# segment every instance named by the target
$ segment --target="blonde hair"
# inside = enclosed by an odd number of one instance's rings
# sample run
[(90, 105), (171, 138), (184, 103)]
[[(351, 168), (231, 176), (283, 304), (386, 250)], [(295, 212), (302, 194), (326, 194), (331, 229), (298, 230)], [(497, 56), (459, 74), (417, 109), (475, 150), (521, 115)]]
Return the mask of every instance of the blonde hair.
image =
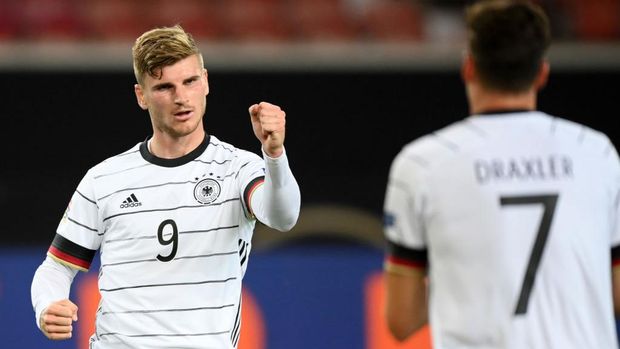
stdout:
[(172, 65), (179, 61), (192, 55), (197, 54), (202, 66), (203, 62), (202, 56), (192, 36), (188, 33), (179, 25), (171, 27), (162, 27), (153, 29), (146, 32), (137, 38), (132, 48), (133, 66), (135, 76), (138, 83), (142, 85), (145, 74), (155, 78), (160, 78), (162, 68), (166, 66)]

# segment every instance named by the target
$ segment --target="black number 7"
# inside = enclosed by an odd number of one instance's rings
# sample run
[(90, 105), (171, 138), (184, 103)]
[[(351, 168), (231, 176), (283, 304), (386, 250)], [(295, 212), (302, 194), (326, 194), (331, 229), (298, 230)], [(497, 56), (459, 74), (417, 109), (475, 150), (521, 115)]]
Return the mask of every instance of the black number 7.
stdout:
[(520, 205), (543, 204), (544, 208), (542, 219), (540, 223), (533, 248), (530, 256), (519, 297), (515, 311), (515, 315), (525, 314), (526, 312), (530, 296), (534, 283), (536, 274), (549, 233), (554, 214), (557, 201), (559, 195), (539, 195), (535, 196), (524, 196), (502, 197), (500, 199), (501, 206), (514, 205)]

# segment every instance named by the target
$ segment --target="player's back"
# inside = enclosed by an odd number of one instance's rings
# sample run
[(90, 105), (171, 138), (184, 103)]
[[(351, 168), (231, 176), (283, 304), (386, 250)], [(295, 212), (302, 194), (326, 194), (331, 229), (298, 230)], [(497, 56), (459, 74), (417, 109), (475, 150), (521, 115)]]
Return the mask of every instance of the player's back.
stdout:
[(416, 163), (419, 190), (430, 269), (431, 300), (430, 317), (436, 348), (617, 348), (611, 292), (611, 247), (619, 244), (614, 227), (618, 186), (618, 162), (615, 150), (605, 135), (580, 125), (538, 112), (516, 112), (471, 117), (412, 143), (400, 154)]

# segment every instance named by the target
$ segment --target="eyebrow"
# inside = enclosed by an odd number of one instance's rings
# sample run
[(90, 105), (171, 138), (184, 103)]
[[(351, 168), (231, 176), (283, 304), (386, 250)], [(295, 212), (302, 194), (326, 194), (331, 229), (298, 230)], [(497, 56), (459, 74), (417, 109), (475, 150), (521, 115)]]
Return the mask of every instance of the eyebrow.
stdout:
[[(173, 87), (173, 84), (169, 82), (165, 82), (163, 83), (157, 84), (153, 86), (152, 87), (153, 90), (161, 88), (168, 88)], [(195, 75), (193, 76), (192, 76), (183, 80), (183, 83), (196, 80), (200, 78), (200, 75)]]

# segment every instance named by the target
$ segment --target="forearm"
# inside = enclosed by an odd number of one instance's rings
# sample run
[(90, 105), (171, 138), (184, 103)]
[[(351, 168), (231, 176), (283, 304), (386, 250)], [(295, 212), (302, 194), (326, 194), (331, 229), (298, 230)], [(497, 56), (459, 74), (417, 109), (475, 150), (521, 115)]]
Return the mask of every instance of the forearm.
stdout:
[(393, 336), (400, 341), (404, 341), (428, 322), (426, 279), (424, 270), (416, 268), (398, 269), (389, 268), (384, 272), (386, 292), (386, 314), (388, 327)]
[(60, 264), (48, 256), (41, 265), (36, 269), (31, 286), (31, 300), (35, 313), (37, 326), (40, 328), (40, 317), (43, 310), (53, 302), (68, 298), (72, 282), (78, 270)]
[(612, 271), (612, 291), (614, 308), (614, 312), (616, 316), (616, 317), (620, 317), (620, 266), (613, 266)]
[(263, 155), (265, 162), (265, 181), (253, 194), (251, 198), (251, 207), (254, 214), (258, 220), (270, 227), (282, 231), (289, 231), (295, 224), (299, 215), (301, 198), (298, 184), (290, 169), (285, 151), (277, 158), (270, 158), (264, 152)]

